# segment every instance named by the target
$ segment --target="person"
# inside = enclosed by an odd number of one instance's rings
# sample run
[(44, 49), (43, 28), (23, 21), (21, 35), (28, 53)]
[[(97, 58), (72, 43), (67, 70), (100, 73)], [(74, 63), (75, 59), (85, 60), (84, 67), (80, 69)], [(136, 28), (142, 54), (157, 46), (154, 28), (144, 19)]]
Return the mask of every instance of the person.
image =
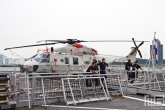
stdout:
[[(138, 78), (138, 71), (139, 69), (143, 70), (139, 64), (138, 65), (138, 61), (135, 61), (134, 65), (133, 63), (133, 69), (131, 70), (136, 71), (136, 78)], [(131, 77), (135, 78), (135, 72), (133, 72), (133, 76)]]
[[(98, 71), (96, 67), (96, 62), (93, 62), (91, 66), (89, 66), (86, 72), (90, 72), (95, 74), (99, 72)], [(92, 84), (91, 79), (86, 79), (86, 86), (88, 87), (92, 87)], [(94, 83), (96, 84), (97, 87), (98, 85), (98, 83)]]
[(130, 73), (132, 65), (130, 58), (129, 60), (128, 58), (128, 61), (125, 65), (125, 70), (127, 71), (128, 79), (129, 81), (132, 75), (131, 71)]
[(129, 59), (127, 55), (126, 58), (126, 63), (127, 63)]
[(124, 63), (124, 66), (128, 61), (129, 59), (127, 55)]
[[(100, 74), (106, 74), (106, 72), (105, 69), (107, 68), (108, 70), (108, 64), (106, 63), (104, 58), (103, 57), (102, 62), (98, 63), (98, 65), (100, 69)], [(104, 79), (102, 77), (101, 81), (102, 79), (102, 83)], [(104, 76), (106, 80), (107, 76), (105, 75), (106, 76)]]
[(99, 72), (98, 64), (97, 60), (93, 62), (95, 62), (95, 67), (98, 72)]
[[(100, 70), (99, 69), (97, 59), (95, 62), (95, 66), (97, 73), (98, 75)], [(99, 79), (95, 79), (95, 86), (98, 86), (99, 84)]]
[(97, 61), (95, 57), (93, 60), (93, 62), (96, 62)]

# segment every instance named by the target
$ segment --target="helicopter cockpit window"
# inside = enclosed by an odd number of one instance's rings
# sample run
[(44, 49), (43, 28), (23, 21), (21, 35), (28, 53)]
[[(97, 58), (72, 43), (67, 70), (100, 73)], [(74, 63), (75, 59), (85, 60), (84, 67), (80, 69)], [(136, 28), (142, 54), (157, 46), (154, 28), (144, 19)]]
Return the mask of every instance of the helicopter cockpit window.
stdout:
[(49, 63), (50, 59), (50, 54), (43, 54), (42, 56), (41, 63)]
[(74, 57), (73, 58), (73, 63), (74, 65), (78, 65), (78, 58)]
[(42, 54), (38, 54), (34, 56), (33, 55), (32, 59), (38, 62), (40, 62), (42, 57)]
[(67, 57), (65, 57), (65, 64), (69, 64), (69, 58)]

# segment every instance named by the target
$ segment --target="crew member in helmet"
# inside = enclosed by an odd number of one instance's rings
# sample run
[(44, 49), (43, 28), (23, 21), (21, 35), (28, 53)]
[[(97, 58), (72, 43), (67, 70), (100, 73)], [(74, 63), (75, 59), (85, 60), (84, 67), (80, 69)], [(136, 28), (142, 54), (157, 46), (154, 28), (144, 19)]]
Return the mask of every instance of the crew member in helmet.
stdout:
[(126, 57), (126, 61), (125, 59), (124, 66), (128, 61), (129, 59), (127, 55)]
[(129, 59), (127, 55), (126, 57), (126, 61), (127, 63)]

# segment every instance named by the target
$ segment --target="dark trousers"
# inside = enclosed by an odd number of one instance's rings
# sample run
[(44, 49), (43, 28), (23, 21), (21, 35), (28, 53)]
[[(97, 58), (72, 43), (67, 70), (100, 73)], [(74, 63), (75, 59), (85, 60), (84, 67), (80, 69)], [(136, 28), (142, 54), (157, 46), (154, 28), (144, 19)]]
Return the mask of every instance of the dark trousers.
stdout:
[(128, 79), (129, 81), (132, 76), (131, 72), (129, 72), (127, 70), (127, 72)]
[(88, 87), (92, 87), (92, 81), (96, 82), (95, 83), (95, 86), (98, 86), (98, 81), (99, 83), (98, 79), (91, 79), (93, 80), (89, 79), (86, 79), (86, 86)]
[(136, 72), (132, 72), (132, 77), (130, 78), (138, 78), (138, 73)]
[[(92, 76), (91, 79), (86, 79), (86, 86), (88, 87), (92, 87), (92, 82), (94, 81), (95, 82), (95, 86), (98, 86), (99, 84), (99, 80), (96, 78), (92, 79)], [(94, 75), (93, 77), (95, 77)]]
[[(101, 76), (102, 74), (106, 74), (105, 71), (100, 71)], [(107, 75), (103, 76), (100, 77), (105, 77), (105, 79), (106, 81)], [(104, 78), (101, 78), (102, 84), (104, 80)]]
[(136, 72), (137, 73), (133, 72), (128, 72), (127, 70), (128, 80), (130, 80), (130, 78), (135, 78), (135, 75), (137, 79), (138, 77), (138, 73)]

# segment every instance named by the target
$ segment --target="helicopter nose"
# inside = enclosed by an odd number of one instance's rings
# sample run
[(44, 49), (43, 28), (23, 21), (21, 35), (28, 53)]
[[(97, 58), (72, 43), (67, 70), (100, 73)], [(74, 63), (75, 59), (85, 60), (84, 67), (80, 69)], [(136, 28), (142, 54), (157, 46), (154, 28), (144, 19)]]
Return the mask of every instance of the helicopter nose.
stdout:
[(27, 61), (23, 64), (26, 65), (38, 65), (40, 63), (34, 60), (28, 60), (30, 61)]
[(26, 71), (27, 72), (36, 72), (38, 68), (39, 62), (38, 62), (34, 60), (29, 60), (31, 61), (27, 61), (24, 63), (24, 67)]

